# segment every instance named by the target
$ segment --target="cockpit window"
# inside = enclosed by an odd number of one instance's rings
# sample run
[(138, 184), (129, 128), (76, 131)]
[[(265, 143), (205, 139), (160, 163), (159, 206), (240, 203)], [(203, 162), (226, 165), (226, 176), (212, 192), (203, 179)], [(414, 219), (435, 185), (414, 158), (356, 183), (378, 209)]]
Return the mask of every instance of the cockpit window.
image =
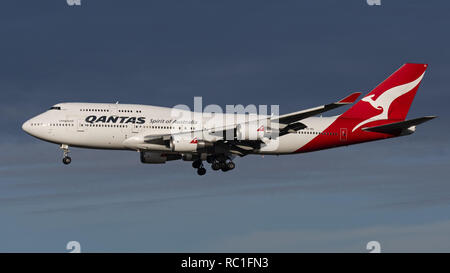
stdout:
[(49, 109), (51, 110), (61, 110), (61, 107), (57, 106), (54, 106)]

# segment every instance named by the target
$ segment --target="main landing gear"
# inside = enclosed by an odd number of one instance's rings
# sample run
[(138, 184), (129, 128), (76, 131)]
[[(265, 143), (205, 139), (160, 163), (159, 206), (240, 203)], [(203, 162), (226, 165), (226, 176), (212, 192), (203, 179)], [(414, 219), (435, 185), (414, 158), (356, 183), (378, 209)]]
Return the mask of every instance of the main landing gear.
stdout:
[(66, 165), (70, 164), (71, 162), (71, 157), (68, 156), (69, 152), (69, 148), (68, 145), (64, 144), (61, 144), (60, 148), (63, 150), (63, 154), (64, 158), (63, 156), (62, 162)]
[(198, 159), (198, 160), (193, 161), (192, 166), (197, 169), (197, 174), (201, 176), (205, 175), (206, 173), (206, 169), (204, 168), (202, 160)]
[[(211, 168), (215, 171), (221, 170), (224, 172), (226, 172), (235, 168), (235, 164), (231, 159), (231, 158), (225, 155), (219, 155), (211, 156), (213, 155), (206, 157), (206, 162), (211, 164)], [(197, 159), (192, 162), (192, 167), (197, 170), (197, 174), (201, 176), (205, 175), (206, 174), (206, 170), (204, 166), (203, 162), (201, 159)]]
[(221, 170), (224, 172), (231, 170), (233, 170), (235, 167), (235, 163), (228, 158), (215, 158), (211, 163), (211, 167), (214, 171)]

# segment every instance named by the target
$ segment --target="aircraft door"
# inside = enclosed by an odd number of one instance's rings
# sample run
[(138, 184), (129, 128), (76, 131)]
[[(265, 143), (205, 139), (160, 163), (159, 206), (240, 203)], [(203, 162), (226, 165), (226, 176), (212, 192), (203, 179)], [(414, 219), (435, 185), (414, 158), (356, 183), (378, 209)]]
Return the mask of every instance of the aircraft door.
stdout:
[(340, 141), (347, 141), (347, 128), (340, 128)]
[(111, 116), (113, 116), (117, 115), (118, 101), (116, 104), (110, 105), (109, 110)]
[(77, 131), (80, 132), (84, 132), (86, 128), (85, 124), (84, 124), (83, 120), (79, 119), (77, 122)]
[(132, 134), (136, 134), (139, 133), (138, 126), (137, 124), (130, 124), (131, 128), (131, 132)]

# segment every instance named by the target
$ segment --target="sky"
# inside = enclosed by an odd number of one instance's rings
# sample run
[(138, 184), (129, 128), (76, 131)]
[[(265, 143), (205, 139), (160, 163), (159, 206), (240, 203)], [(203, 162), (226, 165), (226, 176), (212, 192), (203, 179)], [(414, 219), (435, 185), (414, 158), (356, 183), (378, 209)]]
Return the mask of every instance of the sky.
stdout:
[[(42, 1), (6, 0), (0, 10), (0, 129), (0, 252), (66, 252), (67, 241), (79, 241), (84, 252), (367, 252), (366, 243), (379, 240), (382, 252), (450, 252), (449, 98), (448, 83), (450, 52), (448, 1), (399, 0), (393, 1), (381, 0), (381, 6), (368, 6), (365, 0), (341, 1), (233, 1), (213, 0), (159, 1), (81, 0), (81, 6), (68, 6), (65, 0)], [(188, 162), (170, 162), (164, 165), (141, 165), (137, 152), (71, 149), (72, 164), (65, 166), (61, 163), (62, 154), (57, 145), (35, 139), (20, 130), (24, 121), (61, 102), (112, 102), (145, 104), (171, 107), (180, 104), (193, 105), (193, 96), (202, 96), (204, 104), (280, 105), (281, 114), (329, 103), (356, 91), (367, 93), (405, 62), (428, 63), (429, 67), (407, 117), (412, 118), (435, 114), (440, 117), (418, 127), (415, 135), (304, 154), (281, 156), (250, 156), (236, 159), (236, 169), (226, 173), (209, 171), (200, 178)], [(344, 111), (340, 109), (329, 113), (335, 115)]]

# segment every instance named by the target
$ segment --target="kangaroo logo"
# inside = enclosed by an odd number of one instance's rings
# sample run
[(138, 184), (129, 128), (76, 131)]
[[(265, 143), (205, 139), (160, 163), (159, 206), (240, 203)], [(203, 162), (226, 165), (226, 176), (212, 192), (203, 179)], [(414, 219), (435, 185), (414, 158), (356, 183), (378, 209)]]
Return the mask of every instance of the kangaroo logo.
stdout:
[(388, 114), (390, 106), (396, 99), (412, 90), (419, 84), (423, 77), (425, 72), (419, 77), (413, 81), (405, 84), (393, 87), (385, 91), (374, 100), (373, 98), (375, 94), (369, 95), (361, 99), (361, 101), (367, 102), (374, 108), (378, 110), (383, 110), (380, 114), (367, 119), (356, 125), (352, 130), (353, 132), (358, 128), (367, 123), (377, 120), (388, 120)]

